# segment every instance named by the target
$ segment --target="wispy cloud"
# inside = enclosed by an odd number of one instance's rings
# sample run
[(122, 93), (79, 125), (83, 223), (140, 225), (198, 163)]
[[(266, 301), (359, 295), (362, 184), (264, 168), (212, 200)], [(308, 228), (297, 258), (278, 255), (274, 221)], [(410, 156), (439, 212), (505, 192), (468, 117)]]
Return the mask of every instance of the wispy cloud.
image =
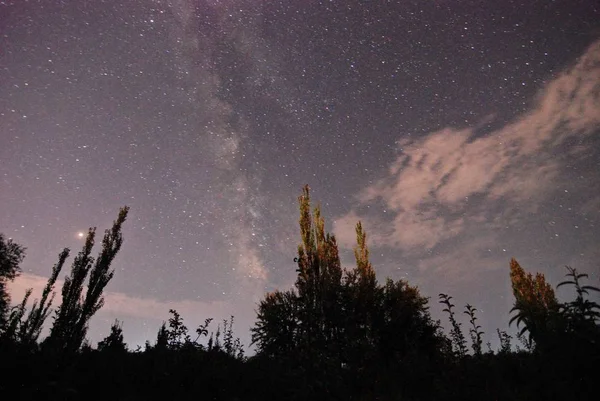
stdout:
[[(153, 320), (167, 318), (169, 309), (174, 309), (184, 316), (229, 316), (234, 308), (228, 302), (202, 302), (189, 300), (171, 301), (163, 301), (151, 298), (134, 297), (123, 293), (105, 291), (105, 304), (101, 310), (105, 314), (117, 315), (121, 317), (132, 317)], [(21, 301), (27, 289), (32, 287), (33, 291), (30, 299), (30, 303), (41, 296), (44, 287), (47, 281), (47, 277), (30, 274), (23, 274), (13, 282), (9, 284), (9, 289), (12, 299), (12, 303), (16, 304)], [(53, 307), (60, 305), (60, 291), (63, 284), (63, 280), (58, 280), (55, 286), (57, 294)]]
[(595, 42), (575, 64), (547, 84), (540, 93), (532, 110), (493, 132), (481, 135), (479, 127), (460, 129), (446, 128), (417, 139), (399, 141), (399, 155), (381, 179), (357, 195), (358, 207), (376, 209), (381, 206), (384, 218), (361, 214), (354, 210), (334, 222), (334, 229), (342, 245), (350, 245), (354, 239), (353, 225), (360, 218), (371, 234), (373, 246), (387, 246), (409, 251), (424, 247), (431, 248), (462, 233), (474, 224), (493, 223), (489, 210), (494, 206), (527, 208), (531, 210), (554, 190), (565, 169), (566, 159), (588, 151), (579, 142), (597, 133), (600, 126), (600, 42)]

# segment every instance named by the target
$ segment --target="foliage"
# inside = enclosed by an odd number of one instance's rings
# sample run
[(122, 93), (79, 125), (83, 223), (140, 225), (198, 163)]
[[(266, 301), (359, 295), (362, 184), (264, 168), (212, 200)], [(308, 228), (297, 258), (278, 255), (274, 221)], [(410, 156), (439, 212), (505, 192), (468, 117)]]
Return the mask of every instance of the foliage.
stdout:
[(22, 246), (16, 243), (10, 238), (7, 239), (4, 234), (0, 234), (0, 280), (5, 281), (11, 281), (18, 277), (21, 271), (19, 266), (25, 256), (25, 247)]
[(531, 273), (526, 273), (514, 258), (510, 262), (510, 277), (515, 299), (515, 303), (511, 311), (517, 313), (510, 319), (510, 324), (516, 322), (517, 326), (524, 325), (519, 334), (529, 332), (529, 340), (533, 342), (538, 346), (546, 346), (552, 335), (552, 331), (555, 329), (556, 317), (559, 305), (552, 287), (547, 283), (543, 274), (537, 273), (534, 278)]
[(127, 352), (127, 346), (124, 341), (122, 325), (116, 318), (114, 322), (111, 326), (111, 330), (110, 334), (98, 343), (98, 351), (103, 352)]
[[(221, 351), (232, 357), (240, 359), (244, 359), (244, 352), (243, 347), (239, 338), (234, 338), (233, 327), (234, 318), (232, 315), (229, 321), (224, 319), (222, 322), (223, 326), (223, 331), (221, 334), (221, 329), (218, 325), (217, 332), (213, 335), (212, 333), (209, 340), (208, 351)], [(220, 337), (222, 333), (223, 337), (222, 344)]]
[(33, 347), (37, 342), (42, 330), (44, 324), (50, 312), (50, 308), (53, 302), (55, 295), (53, 291), (56, 281), (69, 254), (69, 249), (65, 248), (59, 255), (59, 260), (53, 267), (51, 275), (43, 291), (41, 301), (35, 300), (25, 321), (20, 324), (19, 333), (19, 341), (25, 346)]
[(581, 284), (579, 280), (590, 277), (586, 274), (578, 273), (576, 269), (566, 266), (568, 272), (566, 276), (572, 278), (558, 284), (557, 288), (566, 285), (571, 285), (575, 287), (576, 295), (575, 300), (560, 305), (560, 313), (566, 324), (566, 330), (570, 332), (591, 336), (598, 335), (598, 326), (600, 322), (600, 304), (585, 298), (590, 295), (590, 291), (596, 292), (600, 292), (599, 288), (592, 286)]
[[(298, 248), (297, 277), (294, 289), (270, 293), (260, 302), (255, 325), (252, 329), (252, 340), (257, 346), (258, 356), (285, 361), (294, 361), (314, 386), (307, 391), (312, 394), (341, 386), (341, 376), (362, 377), (362, 381), (353, 383), (356, 391), (362, 391), (384, 377), (391, 368), (403, 369), (407, 375), (415, 373), (421, 364), (440, 359), (445, 351), (445, 339), (438, 324), (431, 319), (428, 308), (428, 299), (420, 295), (418, 289), (403, 281), (386, 280), (385, 285), (379, 285), (369, 258), (367, 235), (359, 221), (356, 227), (357, 244), (354, 251), (357, 266), (351, 270), (342, 270), (335, 236), (325, 232), (325, 223), (318, 206), (311, 212), (309, 188), (305, 187), (299, 199), (301, 243)], [(365, 371), (367, 366), (371, 368), (370, 372)], [(392, 381), (390, 385), (399, 385)]]
[(472, 347), (474, 355), (479, 356), (482, 354), (482, 335), (484, 334), (481, 330), (481, 326), (477, 324), (477, 318), (475, 314), (476, 310), (472, 305), (468, 304), (464, 307), (466, 309), (464, 313), (468, 315), (471, 326), (469, 329), (469, 332), (472, 344)]
[[(98, 256), (95, 260), (91, 255), (95, 237), (95, 228), (90, 228), (84, 245), (72, 264), (70, 276), (66, 277), (62, 289), (62, 302), (56, 313), (51, 332), (46, 344), (50, 347), (58, 350), (77, 351), (83, 342), (87, 332), (87, 328), (90, 318), (104, 305), (103, 290), (114, 275), (114, 270), (110, 270), (110, 266), (121, 247), (123, 240), (121, 232), (122, 226), (126, 219), (129, 208), (126, 206), (120, 209), (118, 217), (110, 230), (106, 230), (102, 243), (102, 248)], [(87, 289), (84, 296), (84, 284), (89, 275)]]
[(500, 344), (499, 354), (507, 354), (511, 352), (512, 346), (511, 344), (512, 336), (507, 333), (507, 332), (503, 330), (497, 329), (497, 333), (499, 338)]
[(21, 273), (20, 264), (25, 256), (25, 247), (22, 246), (16, 243), (11, 239), (7, 239), (4, 235), (0, 233), (0, 333), (6, 329), (7, 319), (7, 314), (10, 308), (10, 297), (7, 291), (6, 286), (9, 281), (13, 281)]
[(169, 328), (167, 331), (167, 336), (168, 344), (170, 348), (175, 350), (180, 349), (185, 345), (191, 342), (191, 339), (188, 333), (188, 330), (183, 321), (183, 320), (177, 311), (171, 308), (168, 312), (172, 315), (169, 319)]
[(163, 322), (158, 331), (155, 346), (156, 349), (163, 350), (169, 348), (169, 332), (166, 326), (166, 322)]
[(15, 342), (17, 341), (17, 335), (21, 322), (26, 310), (26, 304), (33, 290), (29, 289), (26, 292), (22, 301), (20, 304), (11, 308), (10, 314), (7, 325), (2, 334), (2, 338), (4, 341)]
[(462, 332), (461, 325), (456, 319), (453, 309), (455, 305), (451, 303), (452, 297), (446, 294), (439, 294), (440, 302), (446, 306), (443, 310), (444, 312), (448, 313), (450, 322), (452, 327), (450, 333), (452, 344), (453, 350), (455, 354), (458, 358), (463, 358), (467, 353), (466, 340)]
[[(85, 338), (85, 330), (73, 326), (70, 339), (80, 344), (62, 342), (68, 352), (53, 353), (37, 347), (39, 331), (51, 307), (55, 282), (68, 255), (68, 249), (62, 252), (39, 302), (27, 313), (26, 304), (32, 293), (29, 289), (21, 303), (8, 310), (0, 344), (0, 358), (11, 363), (0, 364), (0, 394), (6, 398), (55, 400), (74, 399), (118, 399), (127, 400), (170, 399), (261, 400), (265, 399), (322, 400), (482, 400), (584, 400), (596, 398), (597, 373), (586, 367), (600, 364), (599, 305), (588, 298), (600, 289), (582, 283), (588, 276), (568, 267), (567, 279), (556, 287), (571, 285), (575, 290), (575, 300), (562, 303), (557, 301), (553, 290), (542, 275), (526, 274), (515, 260), (511, 261), (511, 280), (519, 330), (516, 337), (530, 353), (512, 349), (510, 333), (497, 329), (501, 347), (495, 352), (481, 353), (483, 331), (477, 321), (475, 306), (465, 305), (473, 356), (467, 355), (467, 345), (450, 296), (440, 293), (440, 302), (450, 317), (451, 329), (448, 339), (429, 315), (428, 299), (406, 281), (387, 279), (380, 284), (370, 262), (366, 233), (359, 221), (356, 227), (355, 268), (341, 269), (335, 237), (325, 233), (324, 222), (318, 207), (311, 214), (308, 187), (300, 198), (300, 232), (302, 240), (296, 260), (298, 276), (294, 288), (267, 294), (260, 303), (252, 333), (258, 354), (244, 358), (242, 343), (233, 334), (233, 316), (216, 327), (216, 332), (209, 332), (210, 318), (195, 330), (197, 337), (193, 339), (179, 313), (173, 309), (158, 331), (156, 342), (130, 351), (124, 341), (121, 321), (114, 322), (107, 337), (94, 350)], [(92, 260), (93, 234), (74, 262), (63, 302), (65, 320), (80, 323), (86, 306), (92, 310), (102, 304), (101, 289), (112, 275), (108, 267), (119, 246), (120, 232), (111, 231), (103, 246), (109, 251)], [(94, 280), (89, 275), (105, 254), (105, 259)], [(53, 327), (58, 333), (60, 308)]]

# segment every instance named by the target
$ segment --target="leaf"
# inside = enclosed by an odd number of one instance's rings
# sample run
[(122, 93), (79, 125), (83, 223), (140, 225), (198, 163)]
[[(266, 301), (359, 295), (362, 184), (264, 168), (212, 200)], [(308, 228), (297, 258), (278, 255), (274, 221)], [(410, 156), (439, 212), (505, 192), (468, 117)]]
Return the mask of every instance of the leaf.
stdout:
[(569, 284), (573, 285), (577, 284), (573, 281), (564, 281), (560, 283), (555, 287), (557, 288), (561, 287), (561, 286)]
[(582, 289), (586, 290), (590, 290), (598, 292), (600, 292), (600, 288), (599, 288), (592, 286), (583, 286)]

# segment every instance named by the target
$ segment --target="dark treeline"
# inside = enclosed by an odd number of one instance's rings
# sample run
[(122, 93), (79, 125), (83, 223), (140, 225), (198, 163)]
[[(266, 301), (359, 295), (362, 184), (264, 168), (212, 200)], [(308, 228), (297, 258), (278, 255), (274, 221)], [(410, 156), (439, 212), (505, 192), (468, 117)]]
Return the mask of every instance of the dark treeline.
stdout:
[[(92, 257), (96, 229), (90, 229), (83, 248), (74, 259), (61, 290), (61, 305), (54, 306), (55, 284), (70, 254), (69, 248), (62, 251), (40, 298), (29, 306), (30, 289), (20, 303), (12, 307), (6, 284), (18, 276), (26, 249), (0, 234), (0, 395), (1, 399), (44, 400), (435, 400), (572, 400), (597, 399), (597, 371), (600, 361), (600, 306), (587, 297), (598, 288), (583, 284), (587, 276), (567, 266), (565, 285), (573, 287), (574, 301), (560, 303), (542, 274), (527, 274), (514, 258), (509, 271), (515, 300), (510, 323), (520, 329), (515, 338), (499, 329), (500, 349), (492, 350), (477, 322), (477, 309), (469, 304), (457, 309), (449, 295), (439, 294), (438, 302), (448, 315), (450, 331), (446, 334), (429, 313), (429, 299), (404, 280), (378, 282), (369, 258), (366, 234), (359, 221), (356, 227), (355, 268), (345, 270), (341, 265), (335, 237), (325, 232), (324, 220), (318, 207), (312, 210), (307, 186), (299, 199), (301, 243), (297, 254), (297, 281), (292, 289), (270, 293), (259, 303), (251, 338), (258, 352), (248, 358), (233, 332), (233, 317), (214, 328), (210, 318), (193, 331), (187, 328), (177, 310), (169, 310), (170, 318), (159, 328), (155, 339), (133, 350), (124, 343), (121, 322), (115, 321), (106, 337), (94, 348), (86, 339), (89, 321), (104, 304), (103, 291), (115, 272), (110, 267), (123, 242), (121, 230), (129, 208), (122, 208), (111, 229), (106, 230), (98, 257)], [(40, 340), (40, 335), (49, 316), (52, 320), (48, 336)], [(458, 315), (467, 314), (468, 324), (463, 328)]]

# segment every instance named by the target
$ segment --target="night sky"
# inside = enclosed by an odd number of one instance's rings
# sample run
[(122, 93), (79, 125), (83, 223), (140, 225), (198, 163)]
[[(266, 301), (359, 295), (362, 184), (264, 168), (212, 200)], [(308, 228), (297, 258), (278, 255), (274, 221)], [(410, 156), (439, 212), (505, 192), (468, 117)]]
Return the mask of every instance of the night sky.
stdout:
[(466, 302), (478, 307), (486, 341), (495, 342), (495, 328), (507, 329), (512, 300), (508, 270), (509, 259), (515, 256), (526, 270), (543, 272), (554, 286), (563, 279), (566, 264), (591, 274), (590, 284), (599, 285), (600, 239), (600, 6), (597, 1), (419, 0), (406, 1), (66, 0), (0, 0), (0, 231), (28, 248), (22, 275), (11, 287), (15, 304), (29, 286), (38, 298), (61, 248), (70, 247), (74, 256), (84, 242), (77, 234), (92, 226), (108, 229), (123, 204), (132, 207), (124, 229), (124, 245), (113, 266), (117, 272), (107, 288), (105, 307), (92, 319), (89, 336), (94, 344), (106, 335), (114, 318), (124, 321), (125, 340), (132, 346), (154, 338), (170, 307), (179, 310), (191, 330), (208, 316), (220, 320), (234, 314), (236, 333), (247, 346), (257, 303), (266, 291), (289, 288), (295, 280), (294, 258), (299, 238), (297, 198), (304, 184), (310, 185), (314, 202), (320, 201), (329, 229), (338, 236), (345, 266), (353, 267), (354, 224), (360, 219), (367, 231), (377, 277), (406, 278), (431, 297), (433, 317), (441, 317), (437, 293), (451, 293), (460, 309)]

